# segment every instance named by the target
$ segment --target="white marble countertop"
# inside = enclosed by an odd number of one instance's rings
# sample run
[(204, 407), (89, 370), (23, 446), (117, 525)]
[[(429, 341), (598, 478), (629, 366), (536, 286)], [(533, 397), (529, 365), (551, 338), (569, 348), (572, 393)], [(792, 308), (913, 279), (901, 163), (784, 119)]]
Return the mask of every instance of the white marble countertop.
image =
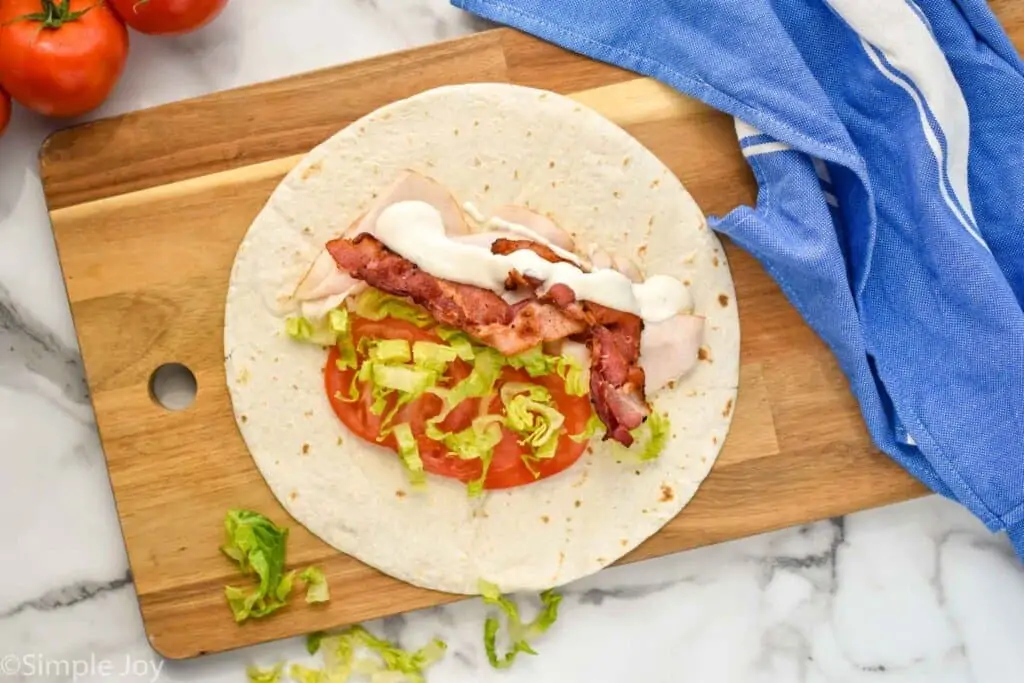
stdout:
[[(476, 681), (808, 682), (946, 682), (1017, 683), (1024, 680), (1024, 571), (1003, 536), (993, 536), (960, 507), (935, 497), (603, 572), (567, 588), (560, 620), (539, 645), (539, 657), (522, 657), (511, 671), (495, 672), (488, 668), (481, 641), (483, 610), (478, 600), (367, 625), (412, 647), (438, 635), (451, 645), (447, 659), (430, 672), (430, 681), (448, 683)], [(164, 681), (245, 681), (244, 665), (303, 656), (303, 643), (297, 639), (187, 662), (164, 662), (150, 650), (143, 632), (92, 415), (38, 177), (36, 157), (41, 141), (56, 125), (19, 111), (0, 145), (0, 499), (0, 517), (8, 522), (8, 541), (0, 556), (0, 679), (109, 681), (158, 679)], [(128, 72), (112, 100), (94, 116), (109, 115), (330, 65), (466, 33), (485, 26), (438, 0), (235, 0), (220, 19), (202, 32), (178, 39), (150, 40), (134, 34)]]

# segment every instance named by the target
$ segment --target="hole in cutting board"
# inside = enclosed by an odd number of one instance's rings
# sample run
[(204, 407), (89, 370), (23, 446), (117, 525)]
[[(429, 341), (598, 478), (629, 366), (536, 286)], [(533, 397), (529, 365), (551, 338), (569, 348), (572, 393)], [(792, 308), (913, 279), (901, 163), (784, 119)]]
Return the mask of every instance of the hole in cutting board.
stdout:
[(193, 403), (197, 394), (197, 381), (193, 372), (183, 364), (174, 362), (161, 365), (153, 373), (150, 378), (149, 387), (150, 396), (157, 403), (168, 410), (177, 411), (186, 409)]

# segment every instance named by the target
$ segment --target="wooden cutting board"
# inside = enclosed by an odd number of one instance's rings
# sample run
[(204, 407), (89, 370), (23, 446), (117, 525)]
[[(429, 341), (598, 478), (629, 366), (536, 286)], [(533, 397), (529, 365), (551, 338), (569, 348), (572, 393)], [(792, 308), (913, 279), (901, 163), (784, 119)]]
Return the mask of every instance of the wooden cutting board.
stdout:
[[(650, 148), (679, 176), (706, 213), (720, 214), (755, 200), (754, 186), (727, 116), (633, 74), (579, 57), (511, 30), (499, 29), (454, 41), (142, 111), (60, 132), (46, 142), (41, 154), (42, 177), (121, 524), (148, 637), (157, 651), (171, 658), (189, 657), (415, 609), (459, 599), (398, 582), (325, 545), (288, 518), (260, 477), (236, 429), (224, 380), (222, 321), (229, 270), (239, 240), (277, 183), (305, 152), (353, 120), (386, 103), (435, 86), (475, 81), (512, 82), (566, 93), (608, 116)], [(742, 330), (740, 391), (733, 426), (722, 455), (691, 504), (673, 521), (622, 561), (633, 561), (907, 499), (926, 491), (872, 445), (845, 380), (830, 354), (751, 256), (726, 244), (737, 290)], [(233, 565), (218, 553), (225, 510), (236, 505), (255, 509), (292, 528), (288, 560), (297, 567), (319, 562), (326, 569), (334, 599), (325, 607), (309, 607), (300, 599), (271, 618), (236, 627), (223, 599), (223, 585), (239, 581)], [(153, 370), (167, 362), (185, 363), (199, 380), (195, 404), (179, 413), (163, 409), (147, 390)], [(1022, 11), (1009, 0), (998, 4), (1020, 47), (1024, 33)]]

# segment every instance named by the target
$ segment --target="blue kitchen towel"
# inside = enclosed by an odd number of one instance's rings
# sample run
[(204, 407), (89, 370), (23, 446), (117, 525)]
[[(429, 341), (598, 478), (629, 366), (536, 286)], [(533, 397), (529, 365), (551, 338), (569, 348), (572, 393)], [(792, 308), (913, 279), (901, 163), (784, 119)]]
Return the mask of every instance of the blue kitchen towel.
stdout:
[(451, 0), (457, 6), (589, 56), (652, 77), (734, 116), (739, 142), (760, 186), (756, 207), (740, 207), (711, 224), (761, 261), (803, 316), (832, 349), (849, 380), (877, 445), (932, 489), (965, 505), (993, 531), (1006, 529), (1020, 556), (1024, 557), (1024, 77), (1024, 63), (984, 0), (531, 0)]

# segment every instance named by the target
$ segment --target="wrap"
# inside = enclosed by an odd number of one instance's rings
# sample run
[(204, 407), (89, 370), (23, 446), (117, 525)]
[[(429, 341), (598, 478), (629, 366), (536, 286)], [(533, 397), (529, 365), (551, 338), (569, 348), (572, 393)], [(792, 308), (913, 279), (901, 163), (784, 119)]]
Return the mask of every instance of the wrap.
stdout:
[[(258, 469), (283, 507), (300, 523), (331, 546), (401, 580), (439, 591), (476, 595), (480, 578), (496, 584), (505, 592), (546, 589), (581, 578), (614, 562), (660, 529), (684, 507), (708, 473), (726, 439), (738, 388), (739, 324), (731, 274), (722, 247), (694, 201), (671, 171), (633, 137), (594, 111), (555, 93), (504, 84), (474, 84), (436, 88), (381, 108), (356, 121), (311, 151), (281, 182), (244, 236), (231, 271), (224, 330), (227, 381), (238, 426)], [(289, 312), (287, 296), (327, 241), (342, 234), (406, 168), (441, 182), (461, 202), (471, 202), (484, 213), (511, 203), (549, 215), (573, 236), (581, 254), (595, 246), (634, 258), (646, 275), (671, 274), (690, 286), (696, 314), (707, 318), (699, 362), (687, 376), (647, 398), (654, 409), (667, 414), (672, 424), (668, 444), (658, 459), (640, 464), (597, 437), (577, 463), (558, 475), (527, 485), (470, 498), (461, 482), (429, 474), (425, 492), (411, 491), (399, 457), (350, 433), (332, 412), (323, 389), (324, 350), (288, 339), (282, 319)]]

